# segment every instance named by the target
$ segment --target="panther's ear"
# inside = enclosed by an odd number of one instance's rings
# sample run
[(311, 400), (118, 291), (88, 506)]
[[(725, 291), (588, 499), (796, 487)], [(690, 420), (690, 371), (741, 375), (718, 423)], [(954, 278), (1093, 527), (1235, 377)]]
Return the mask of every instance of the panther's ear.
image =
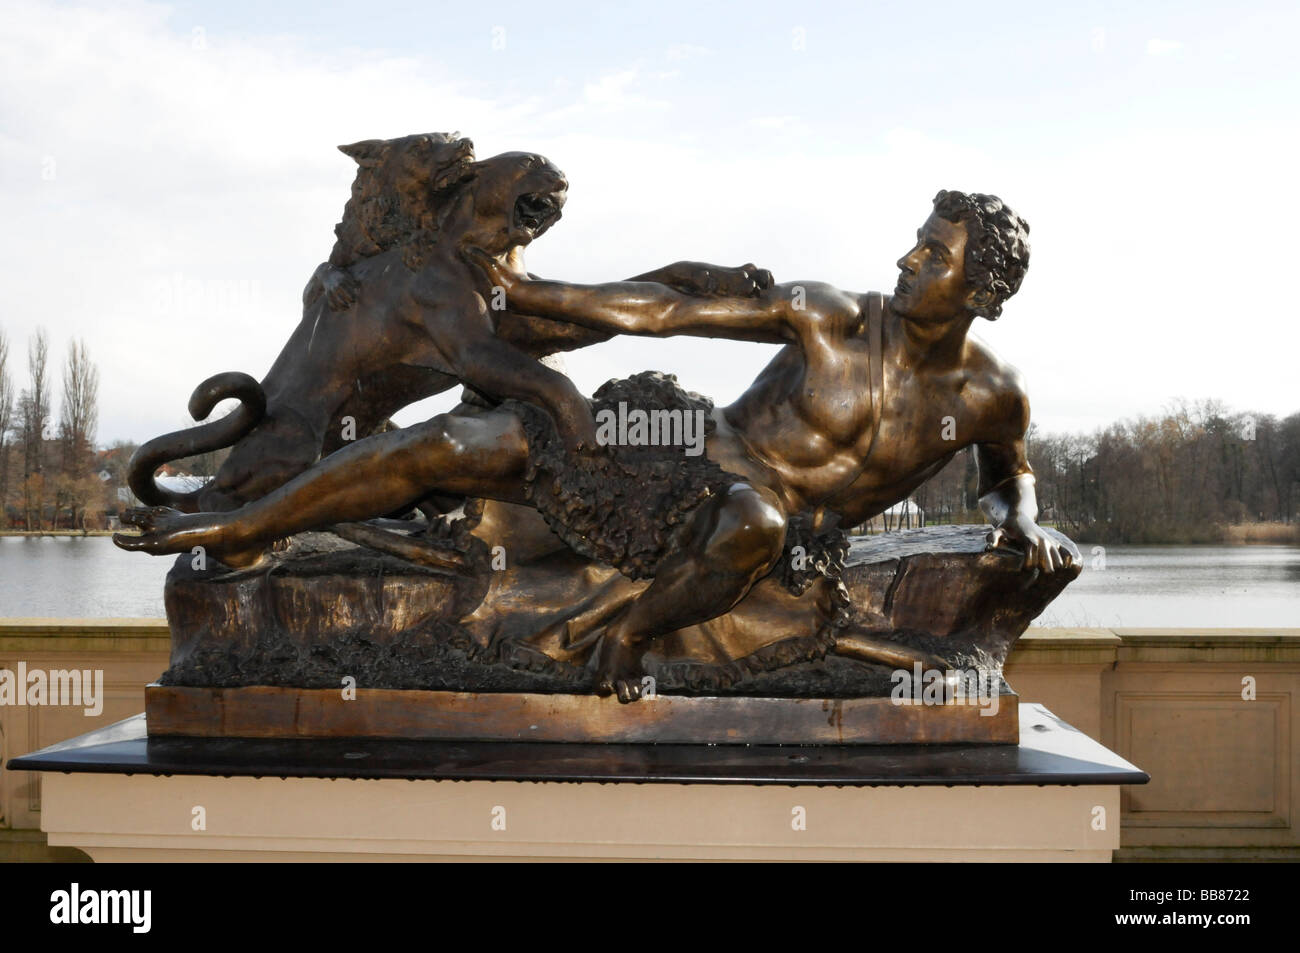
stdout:
[(380, 161), (389, 146), (388, 140), (372, 139), (336, 147), (342, 152), (352, 158), (363, 167), (370, 167), (375, 165)]
[(440, 161), (448, 161), (450, 156), (458, 160), (474, 161), (474, 143), (470, 138), (461, 136), (459, 132), (444, 135), (446, 136), (442, 139), (442, 147), (439, 151)]
[(432, 179), (433, 192), (439, 192), (472, 178), (478, 172), (475, 166), (474, 145), (470, 138), (457, 138), (458, 134), (452, 134), (443, 146), (436, 158)]

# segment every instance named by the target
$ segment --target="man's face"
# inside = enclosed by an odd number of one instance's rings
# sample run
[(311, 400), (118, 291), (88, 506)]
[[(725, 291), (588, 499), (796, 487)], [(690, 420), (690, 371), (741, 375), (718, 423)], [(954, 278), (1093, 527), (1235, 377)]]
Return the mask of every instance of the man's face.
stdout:
[(906, 317), (921, 321), (935, 321), (950, 320), (965, 313), (975, 292), (967, 287), (964, 267), (967, 230), (964, 223), (954, 223), (932, 213), (919, 231), (915, 246), (897, 262), (901, 274), (893, 298), (894, 311)]

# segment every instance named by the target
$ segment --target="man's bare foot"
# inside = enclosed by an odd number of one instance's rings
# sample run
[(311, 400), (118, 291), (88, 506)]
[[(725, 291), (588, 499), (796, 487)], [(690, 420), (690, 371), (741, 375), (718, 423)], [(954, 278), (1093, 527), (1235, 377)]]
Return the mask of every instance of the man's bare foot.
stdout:
[(142, 532), (137, 536), (114, 533), (113, 542), (121, 548), (132, 551), (141, 551), (157, 555), (188, 552), (199, 546), (214, 558), (233, 568), (246, 568), (257, 563), (263, 556), (263, 549), (231, 549), (223, 544), (226, 518), (223, 514), (211, 513), (186, 514), (167, 507), (129, 508), (122, 516), (122, 524), (139, 528)]
[(644, 672), (641, 663), (644, 647), (631, 639), (607, 630), (597, 650), (595, 693), (601, 696), (616, 694), (621, 703), (629, 703), (642, 698)]

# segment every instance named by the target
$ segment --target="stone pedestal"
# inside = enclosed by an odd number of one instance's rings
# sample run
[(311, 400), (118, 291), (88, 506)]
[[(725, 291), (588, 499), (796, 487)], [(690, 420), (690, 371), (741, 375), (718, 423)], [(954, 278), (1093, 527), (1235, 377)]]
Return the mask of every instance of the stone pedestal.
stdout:
[(1108, 861), (1119, 844), (1120, 786), (1147, 781), (1144, 773), (1036, 705), (1022, 704), (1020, 745), (814, 746), (592, 745), (360, 740), (148, 739), (143, 716), (16, 760), (11, 768), (45, 772), (42, 823), (52, 846), (75, 846), (98, 860), (377, 860), (484, 859), (1027, 860)]

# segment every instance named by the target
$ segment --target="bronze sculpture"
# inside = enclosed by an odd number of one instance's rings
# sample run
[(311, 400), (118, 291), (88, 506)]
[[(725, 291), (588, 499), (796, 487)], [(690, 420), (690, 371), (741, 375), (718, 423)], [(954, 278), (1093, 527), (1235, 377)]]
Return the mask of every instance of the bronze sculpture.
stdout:
[[(189, 408), (201, 420), (223, 398), (240, 398), (241, 409), (222, 420), (154, 439), (139, 450), (131, 469), (131, 488), (143, 502), (186, 510), (227, 510), (264, 495), (346, 443), (350, 434), (368, 435), (403, 407), (462, 383), (471, 401), (475, 392), (536, 401), (553, 415), (570, 448), (595, 438), (584, 400), (566, 376), (537, 361), (546, 355), (606, 338), (575, 325), (489, 310), (475, 292), (473, 271), (458, 256), (469, 242), (523, 268), (523, 250), (560, 219), (568, 184), (561, 171), (540, 155), (514, 151), (476, 162), (470, 139), (434, 133), (339, 146), (359, 167), (330, 258), (315, 271), (304, 290), (302, 320), (261, 384), (244, 374), (219, 374), (198, 386)], [(751, 268), (728, 269), (682, 261), (642, 276), (697, 294), (742, 293), (753, 288)], [(231, 445), (235, 448), (211, 484), (185, 495), (156, 486), (152, 476), (161, 463)]]
[[(231, 511), (184, 514), (159, 506), (132, 514), (143, 535), (115, 537), (123, 548), (164, 554), (202, 547), (232, 568), (221, 584), (247, 586), (272, 543), (302, 532), (382, 517), (434, 498), (446, 510), (460, 497), (472, 501), (440, 525), (443, 539), (456, 538), (445, 567), (469, 580), (446, 619), (466, 656), (556, 675), (558, 690), (593, 691), (633, 702), (654, 684), (712, 695), (836, 655), (876, 666), (941, 665), (959, 656), (998, 672), (1006, 650), (1033, 614), (1079, 570), (1072, 544), (1037, 527), (1032, 475), (1023, 452), (1029, 405), (1017, 373), (966, 333), (977, 315), (993, 319), (1018, 288), (1028, 262), (1027, 226), (996, 197), (941, 191), (912, 249), (899, 262), (900, 280), (893, 296), (848, 293), (816, 282), (774, 285), (766, 271), (683, 264), (628, 282), (585, 287), (535, 279), (523, 270), (516, 245), (484, 244), (470, 228), (439, 254), (458, 254), (481, 270), (473, 303), (458, 310), (484, 319), (503, 304), (497, 335), (513, 325), (535, 335), (532, 354), (623, 334), (696, 334), (785, 345), (742, 398), (724, 409), (679, 389), (671, 378), (648, 374), (608, 384), (595, 395), (597, 416), (630, 406), (668, 422), (699, 417), (707, 434), (704, 453), (692, 458), (679, 446), (610, 445), (583, 404), (510, 399), (520, 388), (495, 385), (491, 370), (465, 382), (486, 397), (419, 425), (358, 440), (304, 470), (303, 459), (332, 445), (313, 445), (256, 488), (230, 497)], [(1022, 568), (1045, 580), (994, 640), (957, 650), (911, 628), (858, 626), (844, 579), (847, 529), (906, 497), (964, 446), (979, 454), (981, 507), (994, 525), (989, 546), (1023, 548)], [(360, 270), (363, 298), (368, 268), (340, 257), (315, 275), (316, 299), (345, 306), (352, 290), (340, 267)], [(209, 667), (173, 665), (190, 684), (263, 684), (256, 673), (216, 682)], [(203, 600), (216, 582), (178, 576), (173, 572), (177, 598)], [(511, 569), (488, 563), (488, 549), (512, 553)], [(427, 337), (441, 348), (454, 329), (446, 322)], [(240, 464), (255, 472), (259, 457), (255, 445)], [(142, 454), (139, 470), (151, 474), (158, 457)]]

